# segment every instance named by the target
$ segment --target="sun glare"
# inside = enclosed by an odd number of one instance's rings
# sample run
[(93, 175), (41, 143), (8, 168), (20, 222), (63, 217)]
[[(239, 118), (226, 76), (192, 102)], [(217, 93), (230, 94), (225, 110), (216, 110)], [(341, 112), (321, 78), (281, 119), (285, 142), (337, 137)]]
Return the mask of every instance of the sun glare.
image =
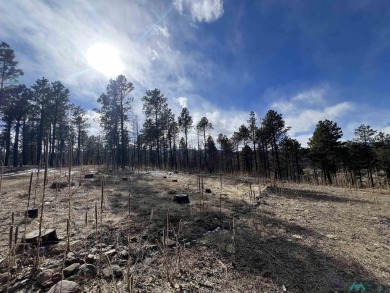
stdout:
[(87, 54), (87, 60), (91, 67), (109, 77), (113, 77), (123, 73), (123, 64), (117, 49), (110, 45), (105, 43), (97, 43), (89, 48)]

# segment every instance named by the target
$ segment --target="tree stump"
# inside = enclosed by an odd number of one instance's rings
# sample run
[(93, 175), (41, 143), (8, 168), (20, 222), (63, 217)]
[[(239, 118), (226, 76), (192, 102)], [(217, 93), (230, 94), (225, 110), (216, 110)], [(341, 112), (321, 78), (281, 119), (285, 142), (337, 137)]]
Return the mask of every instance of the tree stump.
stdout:
[[(55, 244), (59, 242), (59, 240), (56, 234), (56, 230), (54, 229), (43, 229), (41, 232), (41, 245), (44, 246), (46, 245)], [(25, 239), (26, 243), (37, 244), (38, 244), (39, 229), (34, 231), (30, 232), (25, 235)]]
[(38, 208), (32, 208), (34, 209), (30, 209), (25, 212), (25, 216), (31, 218), (37, 218), (38, 216)]
[(178, 194), (174, 195), (174, 196), (173, 200), (179, 204), (185, 204), (190, 203), (189, 199), (188, 194)]

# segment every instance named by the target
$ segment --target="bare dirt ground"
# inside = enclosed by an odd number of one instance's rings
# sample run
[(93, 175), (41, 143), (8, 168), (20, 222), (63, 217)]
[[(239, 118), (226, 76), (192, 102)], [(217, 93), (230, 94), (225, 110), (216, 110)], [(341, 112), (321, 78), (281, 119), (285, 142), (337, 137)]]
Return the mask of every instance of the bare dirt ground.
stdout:
[[(54, 228), (61, 242), (40, 248), (40, 259), (38, 271), (32, 271), (36, 250), (33, 246), (9, 245), (9, 232), (13, 213), (20, 243), (26, 224), (26, 233), (38, 229), (39, 218), (25, 220), (24, 215), (27, 206), (29, 176), (5, 177), (0, 202), (0, 290), (12, 292), (46, 292), (61, 276), (63, 269), (75, 263), (74, 270), (68, 269), (65, 278), (79, 284), (82, 292), (125, 292), (130, 288), (134, 292), (349, 292), (352, 284), (362, 284), (367, 292), (390, 292), (390, 192), (386, 190), (359, 190), (287, 183), (278, 183), (277, 188), (266, 187), (271, 183), (265, 181), (255, 182), (250, 186), (250, 180), (223, 177), (215, 176), (204, 176), (203, 189), (210, 189), (211, 193), (198, 193), (197, 175), (151, 171), (137, 174), (125, 174), (100, 171), (91, 179), (84, 179), (84, 174), (99, 171), (92, 167), (84, 167), (82, 174), (75, 169), (72, 180), (77, 184), (71, 188), (70, 253), (66, 253), (68, 206), (68, 187), (58, 190), (49, 188), (54, 180), (66, 181), (63, 170), (49, 173), (49, 186), (46, 190), (42, 228)], [(42, 179), (36, 180), (34, 176), (31, 200), (40, 209), (43, 185)], [(58, 278), (43, 284), (36, 274), (52, 270)], [(172, 198), (179, 193), (189, 194), (190, 204), (177, 204)], [(90, 263), (97, 271), (88, 277), (80, 266), (84, 263)], [(103, 205), (101, 183), (103, 179)]]

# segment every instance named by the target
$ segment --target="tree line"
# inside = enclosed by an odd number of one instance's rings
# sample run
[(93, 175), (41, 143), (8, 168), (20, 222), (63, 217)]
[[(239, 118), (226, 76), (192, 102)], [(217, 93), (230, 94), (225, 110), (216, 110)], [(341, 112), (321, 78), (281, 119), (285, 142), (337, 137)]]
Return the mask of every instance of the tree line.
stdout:
[(261, 177), (297, 181), (305, 181), (331, 185), (343, 183), (351, 186), (370, 187), (389, 183), (390, 173), (389, 157), (390, 135), (374, 130), (368, 125), (363, 124), (356, 128), (354, 140), (342, 141), (343, 132), (336, 122), (328, 120), (319, 121), (308, 143), (308, 147), (302, 147), (300, 143), (289, 135), (290, 128), (286, 124), (281, 113), (271, 109), (260, 119), (253, 110), (249, 113), (247, 122), (243, 124), (230, 136), (221, 133), (215, 137), (210, 134), (214, 127), (207, 117), (203, 117), (198, 121), (194, 121), (188, 108), (183, 108), (177, 118), (168, 104), (168, 100), (158, 88), (147, 90), (142, 98), (144, 119), (140, 119), (132, 111), (133, 98), (131, 94), (134, 89), (133, 84), (122, 75), (110, 80), (105, 91), (97, 99), (99, 106), (95, 110), (99, 115), (99, 121), (103, 131), (99, 136), (88, 135), (87, 131), (89, 127), (85, 110), (70, 103), (68, 89), (59, 81), (51, 82), (44, 78), (39, 79), (30, 87), (18, 83), (17, 80), (24, 72), (17, 68), (14, 51), (5, 43), (0, 44), (0, 96), (1, 100), (0, 111), (2, 125), (1, 140), (2, 164), (6, 166), (31, 165), (42, 164), (43, 146), (46, 141), (49, 146), (48, 160), (50, 166), (61, 166), (67, 164), (68, 153), (72, 154), (72, 164), (105, 164), (109, 169), (136, 170), (149, 168), (232, 174), (242, 173)]

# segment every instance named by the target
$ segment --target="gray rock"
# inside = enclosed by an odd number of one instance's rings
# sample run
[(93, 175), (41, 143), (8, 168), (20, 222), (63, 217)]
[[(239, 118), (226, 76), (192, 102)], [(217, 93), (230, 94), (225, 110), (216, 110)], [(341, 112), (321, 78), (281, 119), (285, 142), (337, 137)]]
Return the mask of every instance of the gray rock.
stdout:
[(44, 288), (48, 288), (52, 286), (54, 284), (61, 280), (61, 276), (59, 273), (55, 273), (54, 270), (49, 269), (44, 271), (43, 271), (37, 275), (37, 283)]
[(94, 263), (99, 257), (98, 255), (90, 254), (89, 253), (86, 257), (86, 262), (89, 263)]
[(80, 267), (81, 266), (80, 263), (74, 263), (69, 266), (65, 268), (64, 267), (63, 273), (65, 277), (68, 277), (76, 273)]
[(105, 279), (112, 279), (112, 277), (119, 278), (123, 276), (123, 273), (119, 265), (113, 265), (110, 267), (106, 267), (102, 272)]
[(80, 266), (78, 274), (80, 276), (88, 278), (95, 278), (97, 274), (97, 269), (94, 265), (90, 264), (84, 264)]
[(116, 249), (112, 249), (103, 253), (105, 254), (103, 255), (107, 256), (111, 256), (116, 254), (117, 253)]
[(125, 250), (121, 250), (119, 253), (119, 255), (121, 258), (126, 259), (128, 258), (128, 252)]
[(69, 252), (66, 257), (66, 259), (65, 263), (68, 265), (70, 265), (74, 263), (79, 263), (81, 262), (80, 258), (75, 255), (75, 253), (71, 252)]
[(6, 273), (2, 273), (1, 275), (0, 273), (0, 282), (1, 284), (5, 284), (8, 280), (8, 275), (10, 274)]
[(122, 270), (119, 265), (112, 265), (112, 268), (111, 266), (114, 276), (117, 278), (119, 278), (123, 276), (123, 274)]
[(23, 279), (23, 280), (16, 282), (12, 287), (8, 289), (8, 292), (14, 292), (21, 288), (25, 287), (28, 284), (29, 280), (30, 279)]
[(63, 280), (54, 285), (48, 292), (49, 293), (80, 293), (80, 288), (78, 284), (72, 281), (64, 280)]

